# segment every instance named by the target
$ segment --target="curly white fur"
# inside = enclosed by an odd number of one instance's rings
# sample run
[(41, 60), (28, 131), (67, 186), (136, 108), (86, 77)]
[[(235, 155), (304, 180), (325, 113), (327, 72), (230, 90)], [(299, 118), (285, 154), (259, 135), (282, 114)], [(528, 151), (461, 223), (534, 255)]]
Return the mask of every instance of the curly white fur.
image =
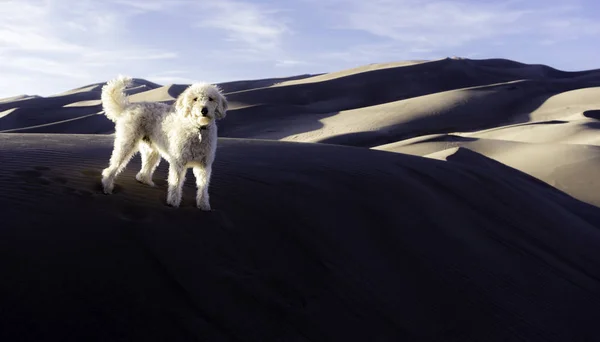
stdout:
[(109, 165), (102, 173), (103, 190), (107, 194), (112, 193), (115, 179), (136, 152), (140, 152), (143, 166), (135, 178), (140, 182), (154, 187), (152, 176), (162, 157), (168, 161), (169, 165), (167, 204), (176, 207), (180, 205), (184, 180), (188, 168), (192, 167), (196, 180), (197, 190), (196, 205), (203, 210), (211, 210), (209, 200), (208, 190), (217, 143), (217, 128), (215, 120), (225, 118), (228, 105), (226, 98), (217, 86), (204, 83), (193, 84), (180, 94), (173, 105), (149, 102), (129, 103), (124, 90), (132, 82), (130, 77), (120, 76), (105, 85), (102, 90), (102, 104), (106, 116), (115, 123), (115, 137), (114, 146)]
[(111, 121), (116, 122), (117, 116), (121, 113), (123, 109), (129, 105), (129, 102), (123, 90), (130, 85), (132, 80), (130, 77), (119, 75), (116, 79), (110, 80), (103, 88), (101, 98), (105, 114)]

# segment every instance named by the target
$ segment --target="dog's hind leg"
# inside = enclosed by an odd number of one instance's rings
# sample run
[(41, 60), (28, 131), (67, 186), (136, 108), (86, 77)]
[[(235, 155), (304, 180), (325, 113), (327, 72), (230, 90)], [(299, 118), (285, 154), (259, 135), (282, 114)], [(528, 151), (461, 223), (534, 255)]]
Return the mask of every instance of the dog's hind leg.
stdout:
[(152, 180), (152, 176), (155, 170), (160, 163), (161, 159), (159, 152), (148, 144), (143, 141), (139, 143), (139, 149), (141, 156), (142, 164), (141, 169), (136, 176), (137, 180), (142, 183), (151, 186), (155, 186)]
[(197, 203), (197, 207), (205, 211), (210, 211), (211, 209), (209, 201), (209, 195), (208, 191), (211, 174), (211, 165), (205, 165), (203, 166), (196, 166), (193, 168), (193, 172), (196, 179), (197, 191), (196, 201)]
[(125, 167), (135, 153), (136, 152), (137, 142), (134, 140), (116, 137), (114, 147), (110, 160), (109, 165), (102, 173), (102, 180), (103, 190), (105, 194), (111, 194), (114, 186), (114, 181), (117, 176)]
[(181, 201), (182, 193), (182, 189), (187, 169), (186, 167), (175, 163), (170, 163), (169, 169), (168, 182), (168, 189), (167, 204), (174, 207), (179, 207)]

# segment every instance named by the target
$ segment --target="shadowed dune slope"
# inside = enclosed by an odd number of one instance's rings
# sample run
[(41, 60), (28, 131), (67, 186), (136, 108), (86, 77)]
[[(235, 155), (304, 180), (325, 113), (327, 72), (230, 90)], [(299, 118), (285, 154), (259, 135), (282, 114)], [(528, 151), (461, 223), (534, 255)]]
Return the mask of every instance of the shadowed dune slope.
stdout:
[(210, 192), (214, 211), (207, 214), (194, 208), (193, 178), (186, 181), (182, 209), (165, 207), (166, 162), (161, 163), (155, 177), (158, 187), (150, 188), (134, 181), (140, 160), (137, 156), (117, 181), (116, 194), (107, 197), (99, 192), (99, 174), (111, 155), (111, 136), (73, 135), (0, 134), (2, 228), (0, 232), (0, 325), (0, 340), (122, 341), (139, 340), (212, 341), (589, 341), (597, 337), (597, 318), (600, 313), (600, 229), (600, 209), (575, 199), (534, 178), (464, 148), (446, 156), (446, 161), (352, 147), (255, 140), (220, 139)]
[[(550, 98), (535, 110), (529, 113), (530, 122), (502, 125), (479, 131), (418, 135), (414, 138), (402, 140), (374, 147), (373, 149), (439, 158), (453, 154), (457, 147), (465, 147), (532, 175), (581, 200), (600, 206), (600, 184), (595, 173), (600, 165), (600, 114), (600, 87), (592, 87), (565, 92)], [(480, 106), (481, 111), (492, 107), (498, 97), (491, 97), (486, 104)], [(409, 129), (400, 125), (399, 130)]]

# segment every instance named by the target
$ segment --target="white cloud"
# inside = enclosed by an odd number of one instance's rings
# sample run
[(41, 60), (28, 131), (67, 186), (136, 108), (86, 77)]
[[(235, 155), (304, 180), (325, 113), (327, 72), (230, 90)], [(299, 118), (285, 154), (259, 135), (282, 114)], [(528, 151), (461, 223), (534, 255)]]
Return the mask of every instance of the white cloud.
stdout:
[(114, 64), (121, 63), (124, 61), (141, 61), (156, 60), (173, 59), (178, 57), (178, 53), (152, 49), (146, 49), (140, 48), (136, 49), (126, 48), (128, 49), (110, 50), (101, 50), (82, 53), (83, 61), (101, 61), (107, 64)]
[(49, 52), (53, 51), (58, 52), (78, 52), (84, 49), (79, 45), (60, 40), (55, 37), (43, 35), (37, 32), (28, 32), (18, 27), (11, 27), (6, 25), (0, 29), (0, 49), (9, 50), (19, 50), (31, 52)]
[(176, 1), (163, 1), (141, 0), (110, 0), (113, 4), (131, 7), (131, 8), (139, 10), (146, 12), (147, 11), (160, 11), (168, 8), (175, 5)]
[(322, 52), (314, 56), (315, 59), (327, 63), (325, 64), (335, 63), (338, 65), (337, 69), (350, 67), (354, 67), (365, 64), (374, 63), (381, 63), (398, 61), (402, 60), (427, 59), (435, 59), (440, 58), (434, 54), (434, 49), (430, 48), (411, 47), (403, 44), (398, 44), (394, 42), (385, 42), (381, 43), (370, 43), (354, 45), (342, 50)]
[(257, 4), (230, 0), (220, 0), (222, 1), (203, 2), (197, 6), (206, 14), (198, 18), (195, 26), (199, 28), (211, 28), (223, 31), (227, 40), (232, 43), (255, 52), (272, 52), (280, 49), (284, 34), (292, 33), (285, 19), (281, 14), (281, 11), (261, 6)]
[(275, 62), (275, 67), (293, 67), (305, 65), (310, 65), (311, 63), (305, 61), (295, 60), (279, 60)]
[[(117, 73), (142, 74), (156, 72), (172, 67), (173, 63), (183, 63), (189, 75), (161, 76), (157, 80), (179, 82), (192, 80), (194, 73), (210, 74), (213, 78), (219, 75), (213, 70), (205, 70), (207, 65), (228, 63), (237, 66), (258, 63), (276, 64), (278, 60), (291, 60), (283, 47), (287, 33), (291, 34), (289, 23), (280, 10), (273, 9), (271, 5), (235, 0), (210, 1), (180, 0), (165, 1), (153, 0), (108, 0), (104, 1), (86, 0), (0, 0), (0, 9), (3, 19), (0, 23), (0, 73), (6, 75), (10, 74), (35, 75), (41, 79), (47, 77), (56, 77), (56, 92), (79, 86), (78, 82), (92, 83), (105, 80)], [(6, 89), (29, 94), (30, 90), (10, 86), (23, 83), (11, 77), (2, 77), (0, 81), (0, 89)], [(203, 44), (211, 44), (211, 49), (203, 49)], [(149, 24), (158, 19), (153, 27)], [(192, 41), (195, 45), (185, 46)], [(10, 93), (0, 97), (14, 95)]]
[(558, 35), (565, 39), (570, 39), (582, 35), (600, 34), (600, 23), (581, 17), (577, 6), (548, 3), (544, 8), (533, 8), (524, 1), (484, 2), (448, 0), (450, 1), (396, 0), (352, 0), (348, 1), (336, 0), (322, 0), (330, 21), (329, 26), (335, 29), (363, 31), (379, 38), (405, 44), (408, 48), (431, 49), (440, 49), (456, 47), (477, 41), (493, 39), (497, 37), (511, 35), (542, 35), (551, 36)]
[(187, 6), (187, 9), (192, 8), (199, 2), (195, 0), (168, 0), (170, 1), (162, 0), (107, 0), (111, 3), (120, 6), (135, 10), (133, 13), (137, 14), (141, 13), (154, 12), (159, 12), (164, 14), (166, 12), (181, 12), (181, 6)]
[[(177, 52), (146, 45), (127, 39), (128, 29), (136, 24), (130, 18), (141, 13), (139, 6), (133, 9), (129, 6), (111, 7), (108, 2), (88, 0), (69, 1), (65, 0), (11, 1), (0, 0), (0, 12), (3, 16), (0, 26), (0, 72), (5, 76), (0, 79), (0, 89), (16, 91), (20, 93), (31, 93), (26, 89), (18, 89), (26, 75), (34, 75), (41, 80), (50, 77), (56, 78), (56, 91), (42, 95), (47, 95), (86, 83), (102, 81), (116, 73), (131, 70), (139, 70), (142, 60), (147, 67), (160, 60), (172, 60), (178, 58)], [(159, 7), (148, 7), (152, 2), (146, 4), (149, 11)], [(15, 95), (2, 93), (0, 97)]]
[(558, 43), (554, 40), (550, 39), (544, 39), (538, 42), (538, 44), (545, 46), (549, 46), (557, 44)]
[(32, 71), (38, 73), (82, 80), (84, 80), (91, 75), (80, 69), (75, 69), (71, 66), (52, 60), (35, 57), (22, 57), (11, 61), (10, 61), (8, 66), (25, 71)]

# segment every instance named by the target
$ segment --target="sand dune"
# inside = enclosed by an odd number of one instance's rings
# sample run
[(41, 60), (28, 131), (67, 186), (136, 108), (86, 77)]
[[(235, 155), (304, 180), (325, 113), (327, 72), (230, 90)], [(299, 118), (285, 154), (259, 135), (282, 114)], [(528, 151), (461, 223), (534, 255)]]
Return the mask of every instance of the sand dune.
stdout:
[(526, 143), (507, 140), (486, 139), (438, 135), (425, 138), (415, 139), (413, 143), (404, 145), (399, 143), (381, 146), (376, 149), (439, 159), (445, 159), (455, 153), (458, 148), (465, 148), (485, 155), (508, 166), (518, 169), (546, 182), (578, 199), (600, 207), (600, 183), (596, 174), (600, 166), (600, 146), (577, 144), (543, 143)]
[[(592, 341), (597, 339), (596, 317), (600, 314), (600, 183), (595, 176), (600, 164), (600, 70), (565, 72), (543, 65), (531, 65), (503, 59), (478, 60), (451, 58), (432, 61), (413, 61), (371, 65), (324, 74), (222, 83), (231, 105), (227, 118), (219, 125), (220, 138), (211, 191), (212, 213), (196, 210), (192, 175), (186, 181), (182, 208), (165, 207), (167, 163), (163, 161), (155, 174), (155, 189), (134, 181), (141, 160), (136, 156), (116, 182), (115, 194), (107, 197), (100, 192), (100, 173), (110, 158), (114, 126), (101, 112), (100, 82), (46, 97), (23, 95), (0, 100), (0, 271), (0, 341), (155, 341)], [(137, 78), (128, 92), (131, 101), (173, 101), (188, 85), (160, 85)]]
[[(600, 311), (597, 297), (600, 232), (600, 210), (573, 199), (543, 183), (468, 150), (458, 150), (448, 162), (357, 148), (249, 140), (221, 139), (212, 189), (215, 211), (207, 214), (193, 208), (193, 182), (187, 181), (181, 210), (164, 207), (165, 181), (156, 188), (144, 187), (133, 180), (138, 159), (124, 173), (114, 196), (99, 194), (98, 175), (110, 154), (112, 137), (81, 135), (0, 135), (2, 205), (4, 228), (0, 239), (2, 268), (11, 275), (1, 281), (2, 303), (3, 341), (18, 336), (31, 341), (50, 335), (62, 340), (150, 339), (232, 341), (320, 340), (495, 341), (522, 339), (533, 341), (586, 340), (597, 336), (592, 314)], [(166, 177), (164, 162), (157, 172), (157, 181)]]
[(39, 98), (41, 96), (35, 95), (16, 95), (18, 96), (7, 97), (9, 98), (4, 98), (0, 99), (0, 103), (14, 102), (26, 100), (35, 98)]
[[(375, 65), (316, 76), (304, 75), (292, 80), (285, 79), (232, 82), (223, 85), (231, 102), (229, 119), (221, 125), (221, 133), (223, 137), (256, 138), (340, 144), (365, 147), (373, 147), (425, 134), (446, 133), (492, 128), (511, 123), (547, 120), (550, 114), (543, 105), (555, 97), (563, 97), (557, 101), (562, 107), (572, 105), (595, 106), (594, 100), (584, 103), (568, 92), (579, 92), (586, 88), (600, 86), (600, 71), (563, 72), (545, 66), (527, 65), (505, 60), (474, 60), (449, 58), (435, 61)], [(99, 84), (81, 88), (50, 99), (32, 99), (27, 106), (22, 105), (0, 121), (0, 131), (31, 132), (27, 127), (51, 123), (99, 112), (102, 108), (92, 106), (99, 97)], [(187, 85), (168, 85), (134, 92), (131, 101), (172, 101)], [(95, 126), (81, 125), (77, 133), (111, 133), (113, 130), (100, 131)], [(51, 110), (51, 115), (37, 115), (42, 107)], [(0, 112), (11, 108), (10, 102), (0, 105)], [(68, 111), (74, 106), (82, 107), (80, 114)], [(56, 132), (51, 126), (45, 126), (48, 132)], [(33, 132), (45, 133), (38, 129)]]

